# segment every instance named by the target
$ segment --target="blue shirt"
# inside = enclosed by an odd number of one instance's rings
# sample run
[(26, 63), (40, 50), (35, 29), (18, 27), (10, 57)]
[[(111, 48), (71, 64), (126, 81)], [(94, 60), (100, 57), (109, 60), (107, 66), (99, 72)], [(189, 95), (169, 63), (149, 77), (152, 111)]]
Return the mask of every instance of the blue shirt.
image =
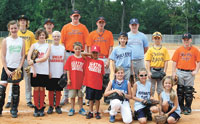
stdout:
[(149, 46), (149, 45), (146, 35), (143, 33), (138, 31), (138, 32), (137, 34), (133, 34), (130, 30), (130, 32), (128, 32), (128, 41), (127, 45), (131, 47), (133, 55), (133, 59), (144, 59), (144, 48)]
[(126, 80), (122, 80), (124, 81), (120, 84), (117, 83), (117, 80), (113, 80), (112, 83), (111, 91), (112, 90), (117, 89), (121, 91), (125, 94), (128, 94), (128, 81)]
[(131, 60), (133, 60), (133, 57), (131, 48), (126, 46), (125, 48), (120, 47), (122, 46), (118, 46), (116, 47), (115, 47), (109, 57), (109, 59), (113, 60), (114, 62), (115, 60), (115, 66), (117, 67), (121, 66), (122, 67), (126, 70), (126, 69), (130, 69), (131, 65)]

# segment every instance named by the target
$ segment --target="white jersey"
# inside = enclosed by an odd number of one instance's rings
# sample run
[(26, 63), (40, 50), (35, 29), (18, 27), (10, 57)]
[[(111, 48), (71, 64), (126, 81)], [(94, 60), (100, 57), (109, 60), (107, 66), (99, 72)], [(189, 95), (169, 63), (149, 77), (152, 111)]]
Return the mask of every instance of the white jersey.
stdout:
[[(144, 85), (138, 81), (136, 82), (137, 86), (136, 97), (142, 99), (146, 100), (150, 99), (151, 86), (151, 82), (147, 80), (145, 84), (146, 85)], [(136, 111), (145, 107), (147, 107), (141, 103), (142, 102), (136, 101), (135, 100), (134, 109)]]
[[(36, 63), (34, 64), (35, 70), (37, 74), (49, 75), (49, 59), (48, 59), (45, 61), (40, 63)], [(40, 44), (38, 42), (34, 44), (32, 45), (34, 45), (34, 49), (37, 49), (39, 52), (38, 58), (40, 58), (45, 57), (43, 56), (47, 53), (48, 47), (48, 43)], [(33, 73), (32, 69), (31, 68), (31, 73)]]
[(19, 37), (15, 39), (14, 39), (11, 37), (7, 37), (6, 40), (6, 63), (7, 67), (12, 68), (17, 68), (20, 64), (22, 57), (22, 51), (23, 43), (23, 39)]
[(50, 60), (50, 72), (52, 76), (52, 78), (60, 78), (63, 73), (64, 69), (64, 57), (65, 49), (63, 45), (60, 45), (56, 46), (52, 44), (51, 47), (50, 58), (49, 62)]

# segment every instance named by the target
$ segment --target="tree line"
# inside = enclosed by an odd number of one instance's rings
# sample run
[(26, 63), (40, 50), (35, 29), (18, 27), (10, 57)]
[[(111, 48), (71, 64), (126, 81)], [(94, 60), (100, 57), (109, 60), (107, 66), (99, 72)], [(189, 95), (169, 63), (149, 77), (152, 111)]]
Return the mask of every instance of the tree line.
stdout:
[(96, 30), (96, 18), (103, 15), (106, 19), (106, 28), (116, 34), (122, 31), (129, 31), (129, 22), (131, 18), (138, 18), (140, 23), (140, 28), (139, 30), (147, 34), (151, 34), (156, 31), (159, 31), (164, 34), (181, 34), (185, 32), (189, 32), (193, 34), (199, 34), (200, 28), (200, 4), (199, 0), (114, 0), (116, 1), (108, 0), (0, 0), (0, 31), (6, 31), (7, 29), (6, 24), (7, 26), (8, 21), (15, 19), (20, 15), (24, 14), (28, 16), (30, 20), (30, 25), (29, 30), (36, 31), (39, 27), (43, 27), (43, 25), (45, 18), (50, 18), (54, 19), (55, 23), (55, 30), (61, 30), (63, 25), (71, 21), (70, 14), (73, 9), (78, 9), (81, 13), (81, 23), (85, 24), (89, 31)]

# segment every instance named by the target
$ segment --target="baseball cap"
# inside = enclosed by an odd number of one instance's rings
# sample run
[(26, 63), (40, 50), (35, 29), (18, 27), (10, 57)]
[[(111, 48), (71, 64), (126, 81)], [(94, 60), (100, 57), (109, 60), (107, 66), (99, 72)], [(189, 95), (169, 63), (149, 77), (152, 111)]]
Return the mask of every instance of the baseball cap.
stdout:
[(98, 52), (99, 54), (100, 50), (100, 47), (96, 45), (93, 45), (91, 48), (91, 52)]
[(96, 21), (97, 22), (102, 21), (106, 22), (105, 18), (102, 16), (101, 16), (97, 18)]
[(157, 32), (154, 32), (152, 36), (153, 38), (156, 37), (162, 37), (162, 34), (160, 32), (156, 31)]
[(192, 37), (193, 36), (189, 33), (185, 33), (182, 35), (182, 39), (186, 38), (191, 39)]
[(128, 36), (126, 32), (120, 32), (119, 36), (120, 34), (119, 38), (121, 36), (125, 37), (129, 37)]
[(130, 24), (139, 24), (139, 22), (137, 18), (133, 18), (130, 20)]
[(54, 20), (49, 18), (47, 18), (46, 20), (45, 18), (44, 24), (48, 23), (49, 22), (53, 24), (54, 24)]
[(29, 20), (27, 16), (25, 15), (20, 15), (18, 18), (18, 20), (22, 19)]
[(78, 10), (73, 10), (71, 14), (71, 16), (78, 15), (80, 15), (80, 11)]

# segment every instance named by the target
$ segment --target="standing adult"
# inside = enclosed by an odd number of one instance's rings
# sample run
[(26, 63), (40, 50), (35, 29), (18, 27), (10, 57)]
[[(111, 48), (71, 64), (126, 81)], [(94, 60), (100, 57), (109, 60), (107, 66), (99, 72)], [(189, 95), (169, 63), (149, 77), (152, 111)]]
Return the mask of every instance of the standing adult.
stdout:
[[(86, 50), (85, 49), (86, 44), (86, 40), (89, 34), (87, 27), (83, 24), (81, 24), (79, 20), (80, 20), (81, 16), (80, 15), (80, 11), (78, 10), (73, 10), (71, 15), (70, 16), (70, 17), (72, 21), (69, 23), (63, 26), (62, 30), (61, 31), (61, 41), (65, 47), (66, 53), (66, 59), (70, 56), (74, 54), (73, 48), (73, 44), (78, 41), (79, 42), (81, 43), (83, 47), (82, 51)], [(63, 105), (68, 102), (68, 91), (65, 87), (64, 89), (64, 95), (62, 99), (60, 104)]]
[[(191, 104), (192, 106), (194, 87), (193, 89), (195, 76), (198, 73), (200, 65), (200, 54), (198, 49), (191, 44), (192, 42), (192, 35), (189, 33), (185, 33), (184, 35), (183, 33), (182, 39), (183, 45), (176, 49), (172, 58), (173, 63), (172, 68), (172, 75), (174, 79), (177, 74), (178, 78), (178, 82), (177, 91), (178, 99), (181, 110), (181, 112), (187, 115), (191, 113)], [(185, 105), (184, 103), (185, 100)]]
[[(28, 30), (29, 24), (29, 20), (27, 16), (25, 15), (21, 15), (18, 17), (18, 21), (19, 29), (17, 33), (18, 36), (25, 40), (25, 59), (23, 67), (25, 83), (25, 90), (27, 106), (31, 107), (32, 108), (34, 107), (32, 103), (32, 90), (30, 82), (30, 76), (24, 69), (28, 66), (27, 57), (28, 52), (32, 44), (36, 42), (35, 37), (32, 31)], [(9, 91), (8, 103), (6, 104), (6, 108), (9, 108), (11, 105), (12, 88), (12, 83)]]
[(149, 44), (148, 45), (148, 41), (146, 35), (138, 30), (140, 25), (139, 26), (139, 22), (138, 19), (134, 18), (133, 17), (130, 21), (129, 25), (130, 31), (129, 33), (128, 31), (128, 41), (127, 45), (131, 47), (132, 49), (133, 57), (133, 61), (134, 71), (137, 79), (138, 76), (137, 75), (140, 68), (144, 68), (145, 67), (144, 60), (144, 54), (147, 52)]
[(44, 23), (44, 27), (48, 34), (48, 40), (47, 38), (46, 43), (48, 43), (52, 44), (53, 43), (53, 39), (52, 35), (54, 26), (54, 22), (53, 19), (52, 19), (49, 18), (45, 19)]
[[(103, 80), (104, 85), (107, 86), (107, 85), (109, 81), (109, 72), (110, 74), (109, 65), (109, 56), (111, 53), (113, 49), (114, 42), (113, 35), (111, 31), (105, 29), (106, 22), (105, 18), (101, 16), (102, 17), (98, 17), (96, 21), (97, 29), (91, 32), (89, 35), (87, 42), (87, 46), (89, 46), (89, 52), (91, 52), (91, 47), (92, 45), (96, 45), (100, 47), (100, 51), (99, 58), (103, 61), (104, 61), (105, 70), (105, 74)], [(102, 89), (105, 90), (105, 89), (106, 88)]]

